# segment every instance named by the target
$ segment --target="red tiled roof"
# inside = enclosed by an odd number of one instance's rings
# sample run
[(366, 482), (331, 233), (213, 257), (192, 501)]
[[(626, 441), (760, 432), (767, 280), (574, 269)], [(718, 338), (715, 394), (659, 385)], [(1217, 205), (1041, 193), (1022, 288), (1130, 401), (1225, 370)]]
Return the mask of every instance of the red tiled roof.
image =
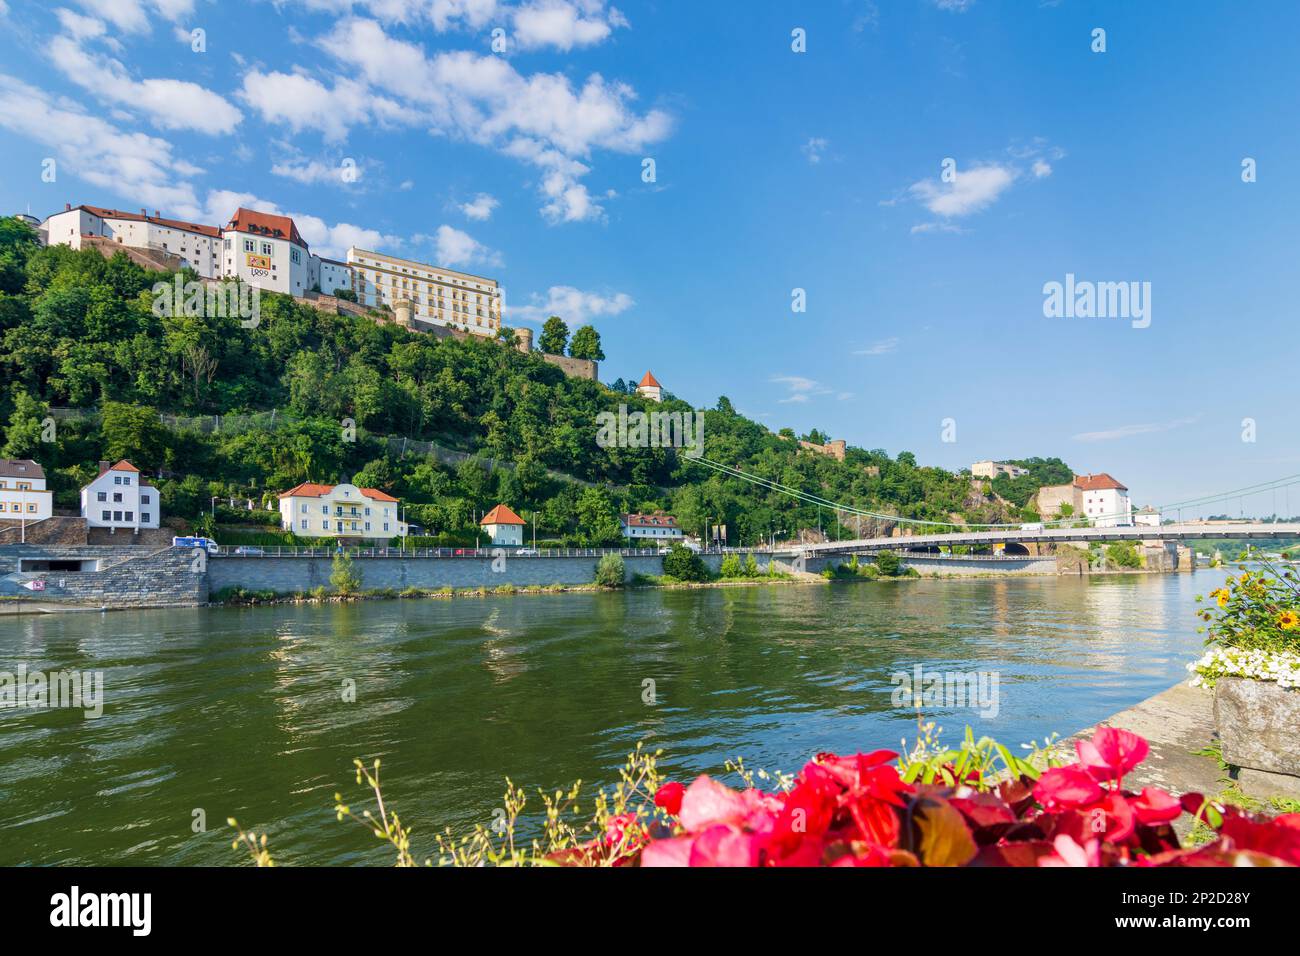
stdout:
[(293, 220), (289, 217), (255, 211), (240, 207), (225, 228), (229, 230), (274, 238), (283, 239), (306, 248), (307, 244), (301, 237)]
[(643, 387), (655, 387), (660, 388), (662, 387), (650, 371), (647, 371), (641, 380), (638, 384), (638, 388)]
[(503, 504), (499, 504), (484, 516), (480, 523), (482, 525), (526, 525), (525, 521), (516, 514), (507, 506)]
[[(304, 482), (279, 495), (278, 498), (293, 497), (321, 497), (329, 494), (338, 486), (316, 483)], [(360, 488), (359, 490), (363, 496), (374, 500), (395, 502), (399, 500), (377, 489), (369, 488)]]
[(1074, 485), (1082, 490), (1088, 491), (1095, 490), (1128, 490), (1127, 488), (1107, 473), (1100, 473), (1096, 475), (1075, 476)]
[(110, 471), (126, 471), (139, 473), (139, 469), (137, 468), (127, 460), (123, 459), (115, 464), (100, 471), (101, 476)]
[(675, 517), (671, 515), (653, 515), (627, 514), (621, 516), (622, 521), (629, 527), (656, 527), (677, 528)]
[(0, 459), (0, 477), (30, 478), (35, 479), (44, 479), (45, 475), (40, 465), (29, 459), (7, 459)]
[(220, 238), (221, 230), (217, 227), (177, 220), (107, 208), (87, 205), (82, 205), (76, 208), (82, 209), (102, 219), (107, 218), (141, 222), (148, 222), (179, 230), (192, 232), (213, 238)]

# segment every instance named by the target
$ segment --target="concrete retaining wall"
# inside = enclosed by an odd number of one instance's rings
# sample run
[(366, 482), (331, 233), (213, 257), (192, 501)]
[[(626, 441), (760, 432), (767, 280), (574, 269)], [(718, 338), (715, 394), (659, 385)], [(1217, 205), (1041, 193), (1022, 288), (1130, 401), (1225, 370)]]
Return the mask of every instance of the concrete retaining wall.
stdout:
[[(205, 569), (189, 550), (168, 548), (160, 550), (137, 548), (42, 548), (30, 546), (0, 548), (0, 593), (49, 602), (63, 602), (111, 607), (149, 607), (199, 604), (207, 601), (209, 592)], [(20, 560), (25, 559), (47, 561), (97, 561), (100, 569), (89, 571), (20, 571)], [(43, 582), (43, 590), (32, 590), (25, 585), (37, 581)]]

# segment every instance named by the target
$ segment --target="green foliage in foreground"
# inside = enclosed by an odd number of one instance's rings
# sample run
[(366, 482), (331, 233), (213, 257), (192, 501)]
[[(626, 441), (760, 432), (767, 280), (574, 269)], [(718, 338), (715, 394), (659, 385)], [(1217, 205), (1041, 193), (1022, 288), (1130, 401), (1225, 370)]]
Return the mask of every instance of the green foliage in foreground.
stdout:
[(606, 554), (601, 557), (596, 566), (595, 583), (603, 587), (623, 587), (626, 572), (625, 563), (622, 557), (616, 554)]

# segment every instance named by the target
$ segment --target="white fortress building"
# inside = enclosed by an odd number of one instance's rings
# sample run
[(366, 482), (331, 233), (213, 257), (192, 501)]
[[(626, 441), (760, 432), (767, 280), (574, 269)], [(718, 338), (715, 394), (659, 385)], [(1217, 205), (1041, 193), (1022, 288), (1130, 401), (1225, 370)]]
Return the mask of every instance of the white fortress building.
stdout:
[(109, 243), (174, 256), (207, 280), (236, 279), (262, 289), (302, 297), (315, 293), (331, 296), (341, 291), (355, 294), (360, 306), (400, 310), (413, 328), (421, 324), (454, 328), (491, 338), (501, 329), (503, 294), (497, 280), (354, 247), (348, 250), (345, 262), (313, 255), (291, 217), (239, 208), (224, 226), (219, 227), (163, 218), (156, 209), (151, 217), (144, 208), (137, 213), (94, 206), (65, 204), (64, 210), (48, 217), (37, 229), (44, 241), (77, 249)]

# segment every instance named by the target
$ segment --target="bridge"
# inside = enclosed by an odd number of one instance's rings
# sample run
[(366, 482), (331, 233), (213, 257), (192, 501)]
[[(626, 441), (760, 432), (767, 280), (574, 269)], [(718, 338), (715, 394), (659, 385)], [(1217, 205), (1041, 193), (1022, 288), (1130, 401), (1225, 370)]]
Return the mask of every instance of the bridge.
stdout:
[(909, 550), (961, 546), (1092, 543), (1096, 542), (1245, 539), (1266, 541), (1300, 539), (1300, 523), (1199, 524), (1140, 526), (1029, 529), (1008, 527), (1003, 529), (856, 539), (799, 545), (778, 549), (778, 553), (810, 556)]

